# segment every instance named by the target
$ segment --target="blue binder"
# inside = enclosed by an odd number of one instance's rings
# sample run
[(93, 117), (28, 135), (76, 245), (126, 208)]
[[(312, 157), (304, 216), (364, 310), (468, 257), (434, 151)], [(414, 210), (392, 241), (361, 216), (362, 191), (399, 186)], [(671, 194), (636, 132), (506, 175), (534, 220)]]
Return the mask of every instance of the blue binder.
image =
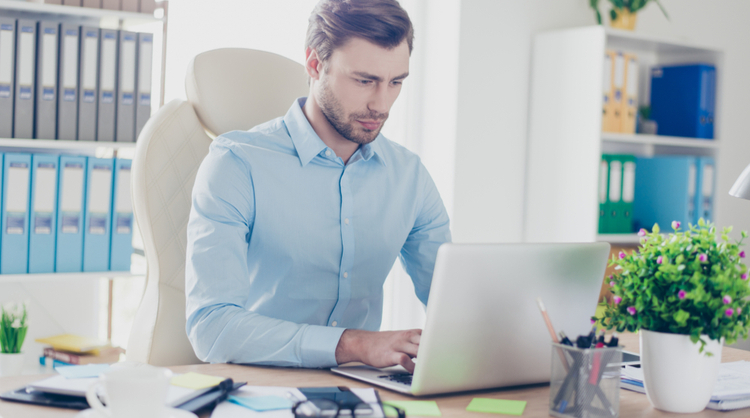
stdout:
[(676, 220), (682, 223), (682, 230), (687, 229), (688, 224), (695, 222), (695, 205), (697, 182), (697, 162), (695, 157), (689, 156), (667, 156), (650, 158), (637, 158), (637, 164), (638, 170), (636, 175), (633, 217), (636, 229), (644, 228), (650, 231), (655, 223), (659, 224), (660, 229), (665, 232), (672, 232), (671, 223)]
[(714, 139), (714, 113), (715, 105), (716, 71), (714, 66), (706, 64), (654, 67), (651, 71), (651, 119), (657, 122), (657, 133), (661, 135)]
[(56, 230), (57, 196), (59, 165), (59, 156), (50, 154), (33, 154), (32, 158), (31, 183), (30, 228), (28, 273), (51, 273), (55, 271), (55, 252)]
[(112, 195), (114, 160), (101, 158), (88, 158), (87, 171), (86, 206), (85, 204), (84, 231), (83, 272), (107, 271), (109, 268)]
[(697, 184), (695, 224), (700, 217), (707, 221), (713, 222), (714, 215), (713, 210), (714, 204), (716, 171), (713, 157), (699, 157), (697, 161)]
[(60, 156), (59, 169), (57, 217), (56, 252), (55, 267), (57, 272), (81, 272), (83, 268), (83, 239), (84, 211), (86, 184), (87, 157), (64, 156)]
[(113, 206), (112, 213), (110, 271), (130, 271), (131, 257), (133, 251), (132, 240), (133, 215), (130, 192), (131, 174), (131, 168), (132, 160), (126, 159), (115, 159), (115, 166), (113, 188)]
[(31, 159), (31, 154), (13, 153), (5, 153), (3, 167), (2, 212), (2, 238), (0, 242), (0, 274), (23, 274), (28, 272), (29, 218), (29, 207)]

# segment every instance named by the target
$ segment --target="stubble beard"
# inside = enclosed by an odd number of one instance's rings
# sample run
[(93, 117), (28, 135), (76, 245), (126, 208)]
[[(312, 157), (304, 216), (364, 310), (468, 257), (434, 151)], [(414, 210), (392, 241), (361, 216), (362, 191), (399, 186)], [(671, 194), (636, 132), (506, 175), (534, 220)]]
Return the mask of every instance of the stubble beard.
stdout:
[[(342, 106), (338, 99), (334, 95), (327, 83), (324, 80), (321, 84), (321, 91), (317, 98), (318, 104), (323, 114), (331, 125), (341, 136), (350, 141), (362, 145), (369, 144), (376, 139), (388, 117), (388, 113), (380, 113), (371, 111), (364, 113), (353, 113), (346, 116)], [(376, 130), (370, 130), (363, 127), (357, 120), (375, 120), (382, 121)]]

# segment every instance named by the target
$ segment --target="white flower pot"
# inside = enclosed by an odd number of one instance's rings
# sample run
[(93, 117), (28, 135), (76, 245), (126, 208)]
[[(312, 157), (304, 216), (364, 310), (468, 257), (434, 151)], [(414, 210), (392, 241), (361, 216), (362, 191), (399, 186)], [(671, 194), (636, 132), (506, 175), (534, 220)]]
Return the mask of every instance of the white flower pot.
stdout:
[[(702, 337), (707, 343), (703, 353), (699, 353), (700, 342), (693, 344), (689, 335), (664, 333), (640, 330), (640, 348), (641, 360), (644, 376), (644, 385), (648, 399), (655, 408), (668, 412), (691, 413), (702, 411), (708, 404), (717, 379), (723, 342), (709, 339), (706, 335)], [(714, 354), (710, 357), (705, 355), (706, 351)]]
[(0, 376), (4, 377), (20, 375), (23, 368), (24, 362), (24, 352), (20, 353), (0, 353)]

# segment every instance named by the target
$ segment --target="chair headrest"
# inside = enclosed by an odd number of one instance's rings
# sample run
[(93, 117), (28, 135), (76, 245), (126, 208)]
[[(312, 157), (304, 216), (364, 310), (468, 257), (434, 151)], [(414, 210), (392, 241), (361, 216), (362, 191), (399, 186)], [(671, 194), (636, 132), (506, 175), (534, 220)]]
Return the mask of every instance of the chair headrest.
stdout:
[(259, 124), (284, 115), (295, 99), (308, 95), (307, 76), (302, 65), (289, 59), (273, 53), (243, 48), (225, 48), (205, 52), (196, 56), (189, 65), (186, 80), (186, 91), (188, 100), (193, 106), (204, 127), (212, 134), (217, 136), (233, 130), (247, 130)]

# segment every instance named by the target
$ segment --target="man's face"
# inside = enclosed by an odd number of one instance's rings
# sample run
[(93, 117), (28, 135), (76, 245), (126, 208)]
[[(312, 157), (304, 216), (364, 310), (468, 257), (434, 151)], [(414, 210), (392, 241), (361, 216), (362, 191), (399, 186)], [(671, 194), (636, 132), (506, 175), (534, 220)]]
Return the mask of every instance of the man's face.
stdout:
[(366, 144), (372, 142), (379, 134), (393, 104), (400, 92), (402, 84), (409, 72), (409, 49), (405, 41), (398, 46), (389, 50), (359, 38), (352, 38), (343, 46), (335, 50), (323, 65), (324, 69), (320, 74), (320, 78), (314, 92), (316, 100), (325, 116), (337, 132), (348, 140), (358, 144)]

